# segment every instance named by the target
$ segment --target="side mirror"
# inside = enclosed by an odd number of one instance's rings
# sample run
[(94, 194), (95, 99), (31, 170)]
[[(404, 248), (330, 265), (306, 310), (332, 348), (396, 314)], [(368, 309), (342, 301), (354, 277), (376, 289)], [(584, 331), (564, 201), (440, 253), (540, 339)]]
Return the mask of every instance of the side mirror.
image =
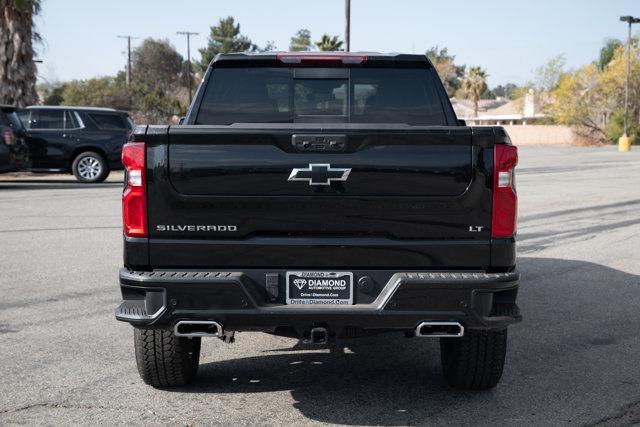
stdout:
[(186, 118), (187, 117), (182, 116), (184, 117), (182, 117), (179, 119), (179, 123), (177, 124), (181, 125), (183, 124)]
[(467, 126), (466, 121), (462, 119), (458, 119), (457, 121), (459, 126)]

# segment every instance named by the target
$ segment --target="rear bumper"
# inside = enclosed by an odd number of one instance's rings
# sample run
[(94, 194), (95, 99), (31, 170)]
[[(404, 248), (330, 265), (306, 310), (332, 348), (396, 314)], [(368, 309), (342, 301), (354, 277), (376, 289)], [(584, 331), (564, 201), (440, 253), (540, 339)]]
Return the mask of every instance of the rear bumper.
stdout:
[[(519, 272), (497, 273), (471, 272), (432, 272), (354, 271), (354, 304), (347, 306), (294, 306), (284, 304), (285, 270), (252, 270), (241, 272), (189, 271), (175, 271), (159, 270), (139, 272), (121, 269), (120, 279), (123, 301), (116, 310), (116, 318), (138, 327), (164, 329), (171, 329), (179, 320), (213, 320), (223, 325), (224, 329), (234, 331), (253, 330), (271, 332), (286, 328), (300, 332), (315, 326), (324, 326), (340, 335), (352, 331), (413, 330), (421, 321), (458, 321), (470, 329), (503, 328), (522, 319), (516, 301), (519, 279)], [(357, 281), (365, 275), (374, 281), (373, 289), (359, 286)], [(266, 287), (266, 273), (277, 276), (277, 280)]]

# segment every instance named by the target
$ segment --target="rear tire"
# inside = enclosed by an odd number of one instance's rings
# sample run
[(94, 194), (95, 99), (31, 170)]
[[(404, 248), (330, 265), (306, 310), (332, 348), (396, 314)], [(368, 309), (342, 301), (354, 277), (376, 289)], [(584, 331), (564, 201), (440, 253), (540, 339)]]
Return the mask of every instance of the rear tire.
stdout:
[(505, 361), (507, 342), (507, 329), (485, 331), (467, 330), (462, 338), (442, 338), (440, 342), (443, 373), (448, 384), (456, 389), (483, 390), (492, 388), (497, 385), (501, 378)]
[(195, 377), (198, 369), (201, 343), (201, 338), (190, 338), (176, 337), (172, 331), (162, 330), (148, 330), (135, 328), (134, 337), (136, 361), (139, 373), (144, 382), (154, 387), (161, 388), (188, 385)]
[(78, 181), (86, 183), (96, 183), (104, 181), (108, 176), (110, 172), (108, 164), (105, 158), (100, 153), (89, 151), (85, 151), (77, 155), (73, 161), (72, 166), (72, 172)]

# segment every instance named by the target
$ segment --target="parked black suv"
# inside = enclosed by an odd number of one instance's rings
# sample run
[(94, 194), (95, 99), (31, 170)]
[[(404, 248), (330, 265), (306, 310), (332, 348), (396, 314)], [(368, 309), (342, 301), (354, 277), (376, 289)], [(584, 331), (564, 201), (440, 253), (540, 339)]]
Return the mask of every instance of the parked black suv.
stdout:
[(24, 128), (17, 115), (14, 106), (0, 105), (0, 173), (17, 171), (29, 167), (29, 152), (25, 141), (26, 133)]
[(19, 115), (28, 131), (28, 142), (32, 157), (32, 171), (46, 171), (72, 172), (80, 182), (100, 182), (107, 178), (111, 169), (122, 169), (120, 158), (122, 146), (126, 141), (134, 126), (127, 112), (107, 108), (32, 106), (20, 111)]

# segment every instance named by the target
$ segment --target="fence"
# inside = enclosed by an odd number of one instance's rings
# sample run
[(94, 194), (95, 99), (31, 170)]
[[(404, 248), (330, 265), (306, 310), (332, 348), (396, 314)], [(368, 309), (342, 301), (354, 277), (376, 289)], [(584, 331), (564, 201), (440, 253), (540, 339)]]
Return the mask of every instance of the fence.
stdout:
[(570, 127), (557, 125), (506, 125), (504, 127), (507, 131), (512, 141), (515, 145), (545, 145), (564, 144), (564, 145), (577, 143), (577, 138), (574, 132)]

